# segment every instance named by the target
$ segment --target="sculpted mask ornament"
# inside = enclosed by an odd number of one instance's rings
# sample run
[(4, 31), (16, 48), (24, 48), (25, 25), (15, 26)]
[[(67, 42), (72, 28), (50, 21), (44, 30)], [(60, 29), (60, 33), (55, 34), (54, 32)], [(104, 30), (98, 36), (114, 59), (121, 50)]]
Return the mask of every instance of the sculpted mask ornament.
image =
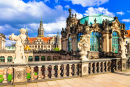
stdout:
[(26, 35), (26, 29), (22, 28), (19, 30), (21, 34), (17, 36), (15, 35), (14, 34), (14, 33), (9, 36), (9, 40), (11, 40), (16, 41), (15, 48), (16, 48), (15, 52), (15, 56), (14, 63), (25, 63), (25, 59), (24, 50), (24, 45), (26, 37), (25, 33)]

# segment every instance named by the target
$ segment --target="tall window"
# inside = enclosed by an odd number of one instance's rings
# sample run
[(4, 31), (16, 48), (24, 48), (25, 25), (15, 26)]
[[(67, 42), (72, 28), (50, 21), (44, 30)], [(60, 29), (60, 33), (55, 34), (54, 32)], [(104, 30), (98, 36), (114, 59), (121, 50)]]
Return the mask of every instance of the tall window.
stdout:
[(12, 62), (12, 56), (8, 56), (7, 61), (8, 62)]
[(69, 38), (68, 43), (68, 51), (71, 51), (72, 49), (72, 44), (71, 39), (71, 35), (69, 35), (69, 36), (68, 40)]
[(35, 61), (39, 61), (39, 56), (35, 56)]
[(41, 59), (41, 61), (45, 61), (45, 56), (42, 56)]
[(119, 43), (119, 37), (117, 32), (113, 32), (112, 37), (112, 52), (117, 53), (118, 53)]
[(28, 57), (28, 62), (29, 62), (33, 61), (33, 57), (31, 56)]
[(101, 33), (97, 32), (92, 32), (90, 35), (90, 51), (101, 51), (102, 46), (101, 48), (102, 45), (101, 42), (102, 41), (101, 38)]
[(80, 40), (81, 35), (83, 35), (83, 33), (78, 33), (77, 38), (77, 51), (79, 51), (78, 47), (78, 43)]
[(0, 62), (5, 62), (5, 57), (4, 56), (0, 56)]
[(47, 59), (47, 61), (51, 61), (51, 56), (48, 56)]

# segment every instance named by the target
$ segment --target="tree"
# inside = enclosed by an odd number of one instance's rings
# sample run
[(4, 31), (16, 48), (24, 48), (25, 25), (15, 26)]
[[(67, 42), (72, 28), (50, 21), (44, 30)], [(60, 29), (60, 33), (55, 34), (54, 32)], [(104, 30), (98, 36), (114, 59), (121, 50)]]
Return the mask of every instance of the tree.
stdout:
[(58, 47), (54, 48), (54, 51), (60, 51), (60, 49), (61, 48)]

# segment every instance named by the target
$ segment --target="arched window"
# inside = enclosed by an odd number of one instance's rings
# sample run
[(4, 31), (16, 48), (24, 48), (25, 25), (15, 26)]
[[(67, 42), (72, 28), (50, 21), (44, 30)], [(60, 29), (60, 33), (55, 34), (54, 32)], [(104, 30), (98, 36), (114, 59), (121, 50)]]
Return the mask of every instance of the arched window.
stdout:
[(12, 56), (8, 56), (7, 61), (8, 62), (12, 62)]
[(118, 33), (114, 31), (112, 34), (112, 52), (117, 53), (118, 53), (119, 43), (119, 38)]
[(72, 44), (71, 39), (71, 35), (69, 35), (68, 42), (68, 51), (71, 51), (72, 49)]
[(51, 61), (51, 57), (49, 55), (47, 58), (47, 61)]
[(53, 61), (57, 61), (58, 57), (57, 59), (57, 56), (54, 56), (53, 59)]
[(78, 33), (77, 38), (77, 51), (79, 51), (78, 47), (78, 43), (80, 40), (81, 35), (83, 35), (83, 33)]
[(0, 56), (0, 62), (5, 62), (5, 57), (4, 56)]
[(102, 47), (101, 40), (102, 42), (101, 37), (101, 33), (97, 32), (91, 32), (90, 37), (90, 51), (101, 51), (102, 49), (101, 50)]
[(28, 57), (28, 62), (29, 62), (33, 61), (33, 57), (31, 56)]
[(39, 61), (39, 56), (35, 56), (35, 61)]
[(41, 61), (45, 61), (45, 56), (42, 56), (41, 59)]

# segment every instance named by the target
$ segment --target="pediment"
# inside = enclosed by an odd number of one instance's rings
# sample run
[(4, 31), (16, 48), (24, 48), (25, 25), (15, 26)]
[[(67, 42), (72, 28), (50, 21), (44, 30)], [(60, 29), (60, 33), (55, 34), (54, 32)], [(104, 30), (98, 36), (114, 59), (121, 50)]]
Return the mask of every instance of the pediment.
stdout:
[(120, 23), (118, 19), (116, 19), (116, 20), (112, 22), (112, 27), (115, 28), (119, 28), (120, 27)]

